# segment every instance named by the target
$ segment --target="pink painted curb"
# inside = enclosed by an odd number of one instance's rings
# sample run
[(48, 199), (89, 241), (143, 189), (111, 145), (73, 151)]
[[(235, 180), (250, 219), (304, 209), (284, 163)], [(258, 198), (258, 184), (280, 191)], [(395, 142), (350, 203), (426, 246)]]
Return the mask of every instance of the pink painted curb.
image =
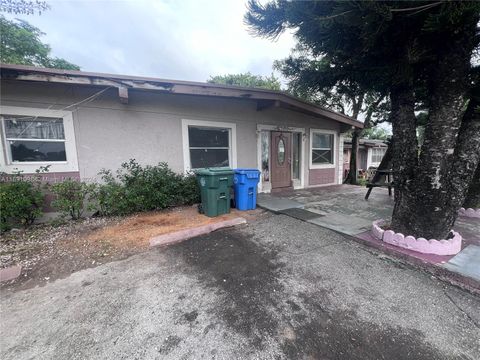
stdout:
[(458, 214), (461, 216), (463, 216), (473, 218), (480, 218), (480, 208), (475, 209), (471, 208), (464, 209), (463, 207), (458, 210)]
[(0, 282), (12, 280), (17, 278), (21, 273), (22, 267), (17, 265), (18, 266), (13, 266), (1, 269), (0, 270)]
[(453, 231), (454, 237), (448, 240), (443, 239), (441, 240), (432, 239), (428, 240), (424, 238), (416, 238), (412, 236), (405, 236), (400, 233), (396, 233), (391, 230), (384, 230), (380, 227), (384, 224), (384, 220), (377, 220), (372, 223), (372, 236), (389, 244), (401, 247), (422, 253), (440, 255), (454, 255), (461, 251), (462, 237), (458, 232)]
[(150, 239), (150, 247), (157, 246), (167, 245), (175, 243), (194, 237), (201, 235), (207, 234), (216, 230), (227, 227), (230, 227), (246, 223), (246, 219), (239, 217), (233, 219), (222, 221), (217, 223), (209, 224), (201, 226), (194, 228), (182, 230), (175, 232), (161, 235), (154, 237)]

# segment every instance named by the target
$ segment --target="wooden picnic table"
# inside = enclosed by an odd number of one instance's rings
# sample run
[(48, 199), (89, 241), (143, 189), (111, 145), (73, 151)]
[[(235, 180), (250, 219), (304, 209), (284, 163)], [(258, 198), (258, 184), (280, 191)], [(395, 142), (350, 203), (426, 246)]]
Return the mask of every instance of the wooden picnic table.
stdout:
[[(367, 193), (364, 200), (368, 200), (370, 194), (374, 187), (387, 187), (388, 189), (389, 196), (393, 195), (392, 194), (393, 180), (393, 170), (389, 169), (385, 169), (381, 170), (377, 169), (375, 174), (373, 177), (371, 182), (368, 182), (366, 186), (368, 189)], [(383, 176), (386, 180), (382, 182), (379, 181)]]

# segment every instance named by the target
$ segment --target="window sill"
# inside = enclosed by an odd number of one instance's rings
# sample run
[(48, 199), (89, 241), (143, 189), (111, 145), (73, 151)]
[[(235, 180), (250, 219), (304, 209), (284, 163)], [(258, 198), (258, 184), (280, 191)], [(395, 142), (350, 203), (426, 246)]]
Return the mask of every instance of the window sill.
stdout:
[(2, 165), (2, 167), (6, 173), (13, 173), (17, 171), (20, 171), (25, 174), (35, 173), (40, 167), (44, 167), (49, 166), (48, 173), (65, 172), (75, 172), (79, 171), (77, 166), (71, 163), (67, 162), (30, 162), (26, 163), (14, 163)]
[(336, 165), (334, 164), (311, 164), (309, 167), (310, 170), (319, 169), (325, 169), (336, 168)]

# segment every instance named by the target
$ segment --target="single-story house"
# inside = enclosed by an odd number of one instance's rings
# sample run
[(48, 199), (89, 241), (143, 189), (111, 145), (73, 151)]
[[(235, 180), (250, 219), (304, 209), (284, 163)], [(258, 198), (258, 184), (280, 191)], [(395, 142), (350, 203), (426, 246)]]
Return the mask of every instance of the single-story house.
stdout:
[[(378, 167), (388, 147), (387, 143), (383, 140), (369, 139), (359, 139), (359, 147), (357, 155), (357, 167), (359, 171), (365, 171), (372, 167)], [(347, 177), (350, 166), (350, 158), (352, 150), (352, 145), (351, 138), (344, 137), (343, 158), (343, 175), (345, 179)]]
[(1, 127), (0, 170), (9, 173), (18, 170), (30, 175), (41, 166), (51, 165), (48, 176), (56, 178), (71, 177), (90, 180), (98, 178), (98, 172), (103, 168), (114, 170), (123, 162), (133, 159), (144, 165), (166, 161), (175, 172), (186, 172), (197, 168), (223, 166), (246, 168), (258, 168), (262, 173), (259, 191), (266, 192), (277, 189), (310, 187), (342, 183), (343, 172), (343, 134), (354, 127), (361, 128), (363, 124), (349, 117), (303, 101), (279, 91), (204, 83), (31, 67), (5, 64), (1, 66)]

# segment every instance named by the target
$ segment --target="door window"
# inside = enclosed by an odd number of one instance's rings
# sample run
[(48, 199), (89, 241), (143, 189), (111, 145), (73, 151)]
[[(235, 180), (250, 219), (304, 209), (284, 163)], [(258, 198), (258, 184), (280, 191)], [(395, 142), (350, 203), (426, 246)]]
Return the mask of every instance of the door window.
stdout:
[(282, 138), (280, 138), (278, 144), (278, 150), (277, 157), (278, 163), (279, 165), (283, 165), (285, 161), (285, 146), (284, 139)]

